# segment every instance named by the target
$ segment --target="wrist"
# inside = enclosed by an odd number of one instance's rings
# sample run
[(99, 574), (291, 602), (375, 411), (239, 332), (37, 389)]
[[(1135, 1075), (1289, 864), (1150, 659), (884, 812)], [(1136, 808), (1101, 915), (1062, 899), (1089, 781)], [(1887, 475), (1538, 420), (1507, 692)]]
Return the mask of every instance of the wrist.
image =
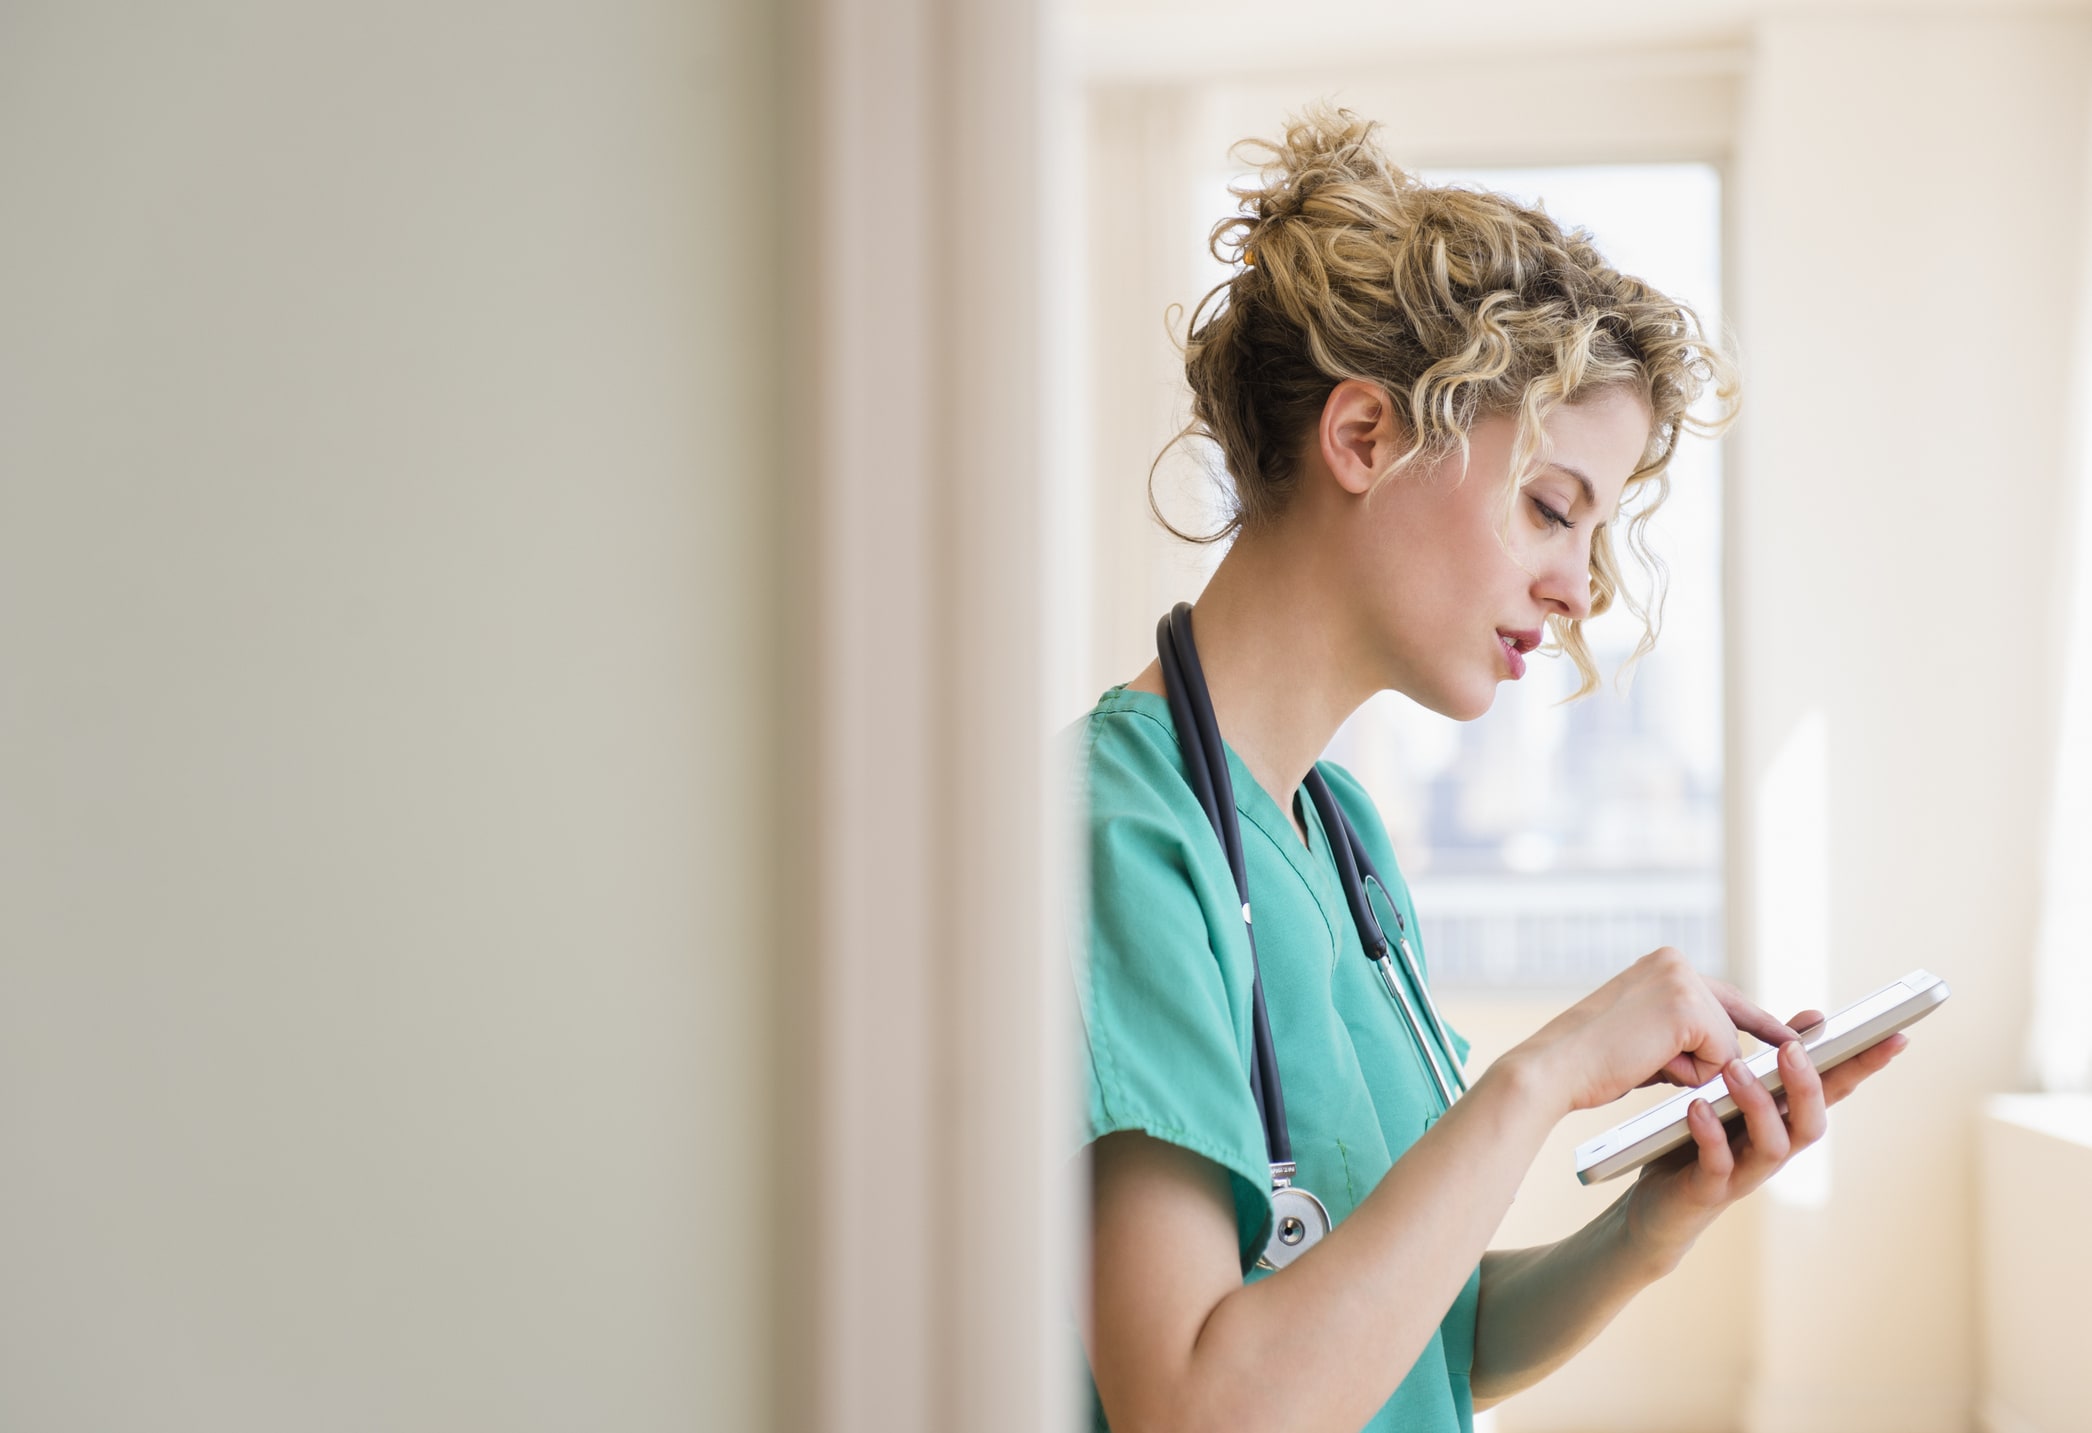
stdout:
[(1568, 1084), (1558, 1074), (1545, 1049), (1528, 1042), (1510, 1050), (1490, 1064), (1481, 1082), (1501, 1089), (1507, 1099), (1520, 1108), (1529, 1111), (1550, 1129), (1572, 1110), (1573, 1102), (1567, 1094)]
[(1655, 1181), (1640, 1178), (1615, 1207), (1621, 1212), (1620, 1235), (1632, 1261), (1642, 1268), (1650, 1281), (1669, 1275), (1682, 1262), (1712, 1218), (1680, 1219), (1676, 1210), (1667, 1208)]

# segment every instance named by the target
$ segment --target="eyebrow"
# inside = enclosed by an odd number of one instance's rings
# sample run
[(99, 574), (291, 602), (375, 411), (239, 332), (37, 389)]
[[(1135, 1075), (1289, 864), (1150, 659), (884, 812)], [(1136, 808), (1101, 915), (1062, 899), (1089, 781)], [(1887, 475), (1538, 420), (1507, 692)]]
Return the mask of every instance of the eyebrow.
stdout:
[(1575, 479), (1581, 488), (1585, 504), (1591, 508), (1596, 506), (1594, 485), (1588, 476), (1579, 469), (1571, 465), (1557, 461), (1551, 461), (1545, 466), (1562, 472)]

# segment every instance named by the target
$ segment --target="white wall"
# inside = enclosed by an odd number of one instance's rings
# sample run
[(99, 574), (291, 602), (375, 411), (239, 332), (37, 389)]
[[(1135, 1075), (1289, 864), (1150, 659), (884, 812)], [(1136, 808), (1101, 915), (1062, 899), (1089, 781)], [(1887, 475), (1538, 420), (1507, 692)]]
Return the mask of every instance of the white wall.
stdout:
[[(1751, 388), (1734, 484), (1732, 602), (1738, 749), (1731, 800), (1757, 802), (1787, 740), (1813, 717), (1826, 735), (1827, 968), (1799, 978), (1831, 995), (1868, 989), (1920, 965), (1952, 981), (1956, 999), (1915, 1035), (1913, 1052), (1833, 1130), (1828, 1202), (1766, 1204), (1753, 1429), (1963, 1429), (1973, 1413), (1976, 1368), (1975, 1117), (1982, 1096), (2019, 1078), (2056, 677), (2052, 529), (2063, 502), (2075, 294), (2080, 283), (2089, 29), (2082, 18), (1777, 16), (1761, 24), (1739, 149), (1735, 311)], [(1769, 980), (1809, 932), (1760, 924), (1749, 940), (1759, 975)], [(1747, 869), (1738, 907), (1793, 912), (1777, 891), (1752, 890)], [(1921, 1273), (1905, 1261), (1911, 1248), (1928, 1250)]]
[(760, 1428), (767, 1411), (767, 1113), (747, 1070), (767, 1060), (773, 505), (768, 270), (776, 238), (763, 115), (769, 46), (757, 4), (255, 6), (194, 0), (177, 6), (9, 5), (0, 31), (0, 947), (0, 1426), (29, 1430)]

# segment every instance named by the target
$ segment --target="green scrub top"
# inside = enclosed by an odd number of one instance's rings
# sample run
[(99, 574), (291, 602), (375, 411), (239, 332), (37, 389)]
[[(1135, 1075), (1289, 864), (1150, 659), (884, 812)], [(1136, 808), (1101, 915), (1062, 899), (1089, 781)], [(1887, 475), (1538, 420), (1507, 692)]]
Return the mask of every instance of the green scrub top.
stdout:
[[(1248, 1073), (1251, 1044), (1251, 954), (1236, 890), (1221, 845), (1188, 782), (1166, 699), (1120, 686), (1107, 692), (1075, 731), (1085, 787), (1090, 899), (1086, 940), (1077, 951), (1076, 985), (1088, 1086), (1081, 1145), (1116, 1131), (1136, 1130), (1196, 1153), (1229, 1172), (1246, 1281), (1266, 1276), (1252, 1267), (1269, 1236), (1269, 1159)], [(1308, 844), (1230, 748), (1227, 757), (1241, 829), (1261, 968), (1300, 1186), (1317, 1195), (1340, 1224), (1442, 1111), (1441, 1097), (1415, 1037), (1366, 958), (1340, 886), (1329, 838), (1304, 790), (1295, 796), (1309, 833)], [(1470, 1380), (1480, 1268), (1476, 1269), (1389, 1401), (1364, 1427), (1377, 1433), (1472, 1433)], [(1341, 767), (1324, 761), (1319, 767), (1399, 904), (1420, 964), (1423, 958), (1415, 915), (1384, 826), (1360, 785)], [(1091, 1390), (1094, 1426), (1108, 1427)]]

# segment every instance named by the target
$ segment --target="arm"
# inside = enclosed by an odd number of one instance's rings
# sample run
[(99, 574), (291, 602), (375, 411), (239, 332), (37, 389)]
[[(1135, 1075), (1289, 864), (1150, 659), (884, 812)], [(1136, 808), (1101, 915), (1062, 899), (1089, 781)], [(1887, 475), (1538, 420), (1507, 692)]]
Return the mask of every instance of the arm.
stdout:
[(1393, 1167), (1350, 1217), (1292, 1266), (1253, 1284), (1241, 1282), (1232, 1205), (1220, 1171), (1195, 1156), (1140, 1135), (1112, 1135), (1097, 1143), (1093, 1190), (1092, 1300), (1084, 1337), (1099, 1394), (1116, 1433), (1185, 1429), (1329, 1430), (1358, 1428), (1386, 1401), (1431, 1336), (1484, 1250), (1543, 1138), (1567, 1110), (1605, 1103), (1675, 1062), (1709, 1077), (1737, 1054), (1736, 1031), (1714, 992), (1674, 950), (1640, 960), (1495, 1064)]
[[(1908, 1043), (1899, 1034), (1819, 1077), (1796, 1043), (1782, 1048), (1785, 1109), (1739, 1060), (1722, 1072), (1743, 1114), (1742, 1126), (1732, 1135), (1700, 1100), (1688, 1115), (1694, 1143), (1646, 1169), (1633, 1186), (1585, 1228), (1553, 1246), (1490, 1253), (1483, 1258), (1472, 1388), (1479, 1409), (1537, 1382), (1593, 1339), (1640, 1289), (1674, 1269), (1700, 1235), (1723, 1210), (1761, 1184), (1795, 1154), (1820, 1138), (1826, 1127), (1825, 1111), (1882, 1068)], [(1822, 1019), (1816, 1012), (1802, 1012), (1790, 1024), (1803, 1028)]]
[(1660, 1252), (1639, 1247), (1628, 1226), (1629, 1191), (1578, 1232), (1551, 1246), (1490, 1252), (1482, 1258), (1472, 1383), (1475, 1408), (1482, 1409), (1543, 1378), (1593, 1339), (1642, 1288), (1671, 1270)]
[(1240, 1280), (1233, 1209), (1220, 1170), (1190, 1154), (1141, 1135), (1111, 1135), (1097, 1144), (1093, 1227), (1094, 1301), (1086, 1337), (1093, 1374), (1113, 1429), (1125, 1433), (1180, 1429), (1324, 1430), (1361, 1427), (1393, 1392), (1468, 1277), (1559, 1110), (1520, 1060), (1501, 1059), (1396, 1164), (1354, 1213), (1291, 1267), (1253, 1284)]

